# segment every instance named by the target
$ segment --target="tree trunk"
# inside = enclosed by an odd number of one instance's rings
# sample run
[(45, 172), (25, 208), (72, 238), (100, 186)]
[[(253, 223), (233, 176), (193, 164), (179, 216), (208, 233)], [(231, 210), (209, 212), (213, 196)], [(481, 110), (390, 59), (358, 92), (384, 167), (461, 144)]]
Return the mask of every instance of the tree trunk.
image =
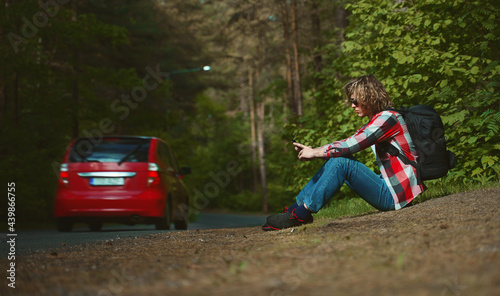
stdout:
[(265, 161), (264, 138), (264, 128), (265, 106), (265, 102), (263, 98), (257, 102), (257, 135), (259, 158), (259, 167), (262, 193), (262, 209), (264, 213), (268, 213), (267, 188), (266, 163)]
[[(312, 40), (313, 46), (312, 52), (313, 58), (313, 63), (314, 67), (317, 72), (321, 72), (322, 68), (322, 58), (321, 54), (315, 51), (318, 47), (322, 46), (321, 26), (321, 22), (318, 10), (319, 9), (318, 0), (310, 0), (311, 8), (310, 6), (311, 16), (311, 26), (312, 30), (313, 42)], [(318, 86), (321, 82), (316, 79), (315, 82)]]
[(252, 170), (253, 184), (252, 189), (255, 194), (258, 188), (257, 173), (258, 175), (257, 168), (257, 149), (256, 136), (255, 125), (256, 127), (255, 120), (255, 108), (254, 87), (253, 70), (251, 65), (248, 66), (248, 92), (250, 117), (251, 133), (251, 138), (252, 160)]
[(73, 124), (73, 128), (72, 132), (73, 138), (75, 138), (79, 137), (80, 126), (79, 125), (79, 107), (80, 103), (79, 94), (79, 84), (78, 80), (77, 73), (73, 73), (74, 76), (72, 82), (72, 93), (73, 105), (72, 110)]
[(6, 100), (7, 94), (5, 84), (3, 77), (0, 78), (2, 78), (0, 84), (1, 82), (0, 89), (0, 122), (2, 122), (5, 120), (6, 110)]
[(244, 116), (246, 120), (246, 118), (248, 115), (249, 110), (248, 106), (248, 102), (247, 98), (248, 94), (247, 90), (248, 88), (246, 84), (245, 85), (245, 80), (243, 76), (240, 80), (240, 109)]
[[(80, 104), (79, 89), (78, 67), (79, 57), (79, 48), (73, 48), (73, 53), (74, 61), (72, 75), (73, 75), (72, 82), (72, 94), (73, 106), (72, 110), (73, 124), (73, 129), (72, 133), (74, 138), (78, 137), (80, 132), (79, 119), (79, 108)], [(73, 1), (72, 6), (73, 13), (71, 21), (76, 22), (77, 20), (77, 11), (78, 1)]]
[(303, 116), (302, 105), (303, 105), (302, 100), (301, 82), (299, 61), (298, 40), (298, 36), (297, 15), (296, 11), (297, 9), (296, 0), (292, 0), (291, 15), (292, 28), (293, 36), (294, 63), (294, 91), (296, 107), (296, 112), (298, 116)]
[(16, 72), (14, 73), (13, 88), (13, 97), (14, 113), (13, 115), (14, 127), (17, 128), (19, 127), (19, 95), (18, 97), (19, 80), (18, 73)]
[[(264, 137), (264, 130), (265, 108), (265, 101), (262, 97), (256, 101), (256, 107), (257, 123), (256, 128), (258, 151), (258, 160), (260, 177), (261, 193), (262, 201), (261, 199), (263, 213), (268, 213), (267, 189), (267, 185), (266, 164), (265, 160)], [(260, 81), (261, 77), (261, 63), (257, 62), (255, 74), (255, 81)], [(257, 60), (261, 57), (259, 47), (257, 50)]]
[(335, 10), (335, 27), (339, 29), (337, 30), (338, 34), (337, 37), (337, 42), (339, 45), (343, 42), (345, 41), (344, 35), (344, 31), (348, 24), (349, 23), (347, 18), (348, 16), (348, 11), (344, 8), (343, 4), (338, 4), (336, 5)]
[(281, 4), (282, 8), (283, 28), (283, 33), (285, 53), (286, 63), (286, 74), (287, 88), (288, 92), (285, 96), (285, 102), (287, 102), (289, 107), (292, 114), (297, 115), (297, 111), (294, 94), (293, 70), (292, 59), (290, 49), (291, 44), (290, 39), (288, 15), (287, 0), (283, 0)]
[[(6, 86), (6, 76), (2, 75), (0, 75), (0, 124), (5, 119), (6, 109), (6, 99), (7, 95)], [(0, 26), (0, 35), (4, 36), (4, 28)], [(8, 6), (8, 1), (6, 1), (5, 5)]]

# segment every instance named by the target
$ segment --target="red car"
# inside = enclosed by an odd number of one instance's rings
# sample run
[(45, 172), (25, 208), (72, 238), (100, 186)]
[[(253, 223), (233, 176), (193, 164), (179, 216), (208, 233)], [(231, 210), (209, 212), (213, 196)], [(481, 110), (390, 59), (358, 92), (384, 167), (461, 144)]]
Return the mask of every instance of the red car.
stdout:
[(189, 205), (188, 192), (182, 180), (182, 176), (191, 172), (189, 167), (179, 167), (172, 151), (166, 141), (153, 137), (123, 136), (110, 136), (101, 138), (81, 138), (73, 140), (68, 147), (61, 166), (58, 187), (55, 200), (54, 213), (58, 230), (66, 232), (71, 231), (74, 223), (79, 222), (87, 223), (92, 231), (99, 231), (104, 222), (116, 222), (131, 225), (140, 223), (147, 224), (155, 224), (157, 230), (169, 229), (172, 221), (177, 229), (187, 229)]

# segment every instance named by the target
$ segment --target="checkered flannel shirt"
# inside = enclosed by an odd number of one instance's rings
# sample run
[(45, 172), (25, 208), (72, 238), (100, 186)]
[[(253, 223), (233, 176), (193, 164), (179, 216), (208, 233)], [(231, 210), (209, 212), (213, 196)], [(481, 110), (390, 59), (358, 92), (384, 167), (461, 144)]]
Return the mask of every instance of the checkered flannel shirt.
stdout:
[(374, 149), (376, 158), (376, 162), (381, 172), (382, 176), (389, 188), (394, 200), (396, 210), (400, 209), (409, 203), (419, 194), (424, 190), (422, 184), (418, 184), (416, 170), (413, 166), (404, 164), (399, 158), (381, 150), (384, 150), (377, 144), (384, 141), (388, 141), (406, 155), (409, 160), (413, 161), (417, 158), (417, 154), (406, 125), (403, 118), (399, 113), (392, 111), (383, 111), (373, 116), (372, 120), (357, 131), (354, 135), (342, 140), (331, 143), (323, 146), (325, 158), (336, 157), (347, 157), (357, 152), (365, 149), (374, 145)]

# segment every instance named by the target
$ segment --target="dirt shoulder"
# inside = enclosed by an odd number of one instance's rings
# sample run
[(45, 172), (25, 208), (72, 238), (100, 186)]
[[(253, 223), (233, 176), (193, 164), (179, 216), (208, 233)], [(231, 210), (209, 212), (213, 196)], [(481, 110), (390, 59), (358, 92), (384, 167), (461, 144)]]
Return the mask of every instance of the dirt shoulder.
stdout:
[[(311, 225), (275, 232), (262, 232), (259, 227), (177, 232), (146, 236), (50, 250), (16, 258), (16, 289), (9, 289), (5, 281), (0, 290), (1, 295), (265, 295), (453, 295), (500, 295), (500, 187), (456, 194), (432, 200), (398, 211), (377, 213), (356, 217), (318, 221)], [(2, 266), (6, 266), (6, 258), (2, 258)]]

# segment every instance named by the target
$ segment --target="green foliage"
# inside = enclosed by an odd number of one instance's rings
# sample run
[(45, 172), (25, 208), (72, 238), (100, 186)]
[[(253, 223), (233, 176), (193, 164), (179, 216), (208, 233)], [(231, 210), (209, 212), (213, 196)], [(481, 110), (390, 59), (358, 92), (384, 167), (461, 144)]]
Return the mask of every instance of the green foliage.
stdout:
[[(260, 188), (254, 188), (248, 107), (243, 103), (248, 85), (248, 67), (260, 76), (254, 81), (256, 100), (266, 102), (264, 143), (270, 211), (277, 211), (293, 202), (296, 195), (321, 165), (323, 161), (299, 162), (291, 144), (292, 138), (307, 145), (318, 146), (351, 136), (363, 123), (343, 102), (343, 85), (352, 78), (373, 72), (382, 81), (397, 105), (431, 104), (442, 114), (450, 149), (457, 155), (458, 165), (445, 179), (429, 182), (429, 186), (462, 184), (466, 186), (497, 182), (500, 174), (500, 105), (500, 30), (498, 9), (490, 1), (440, 0), (408, 1), (378, 0), (346, 1), (350, 23), (341, 36), (331, 13), (340, 5), (338, 1), (318, 1), (324, 45), (317, 48), (319, 32), (306, 31), (307, 22), (300, 23), (301, 61), (307, 60), (308, 53), (321, 57), (321, 72), (317, 59), (302, 69), (305, 115), (301, 118), (289, 118), (283, 97), (287, 90), (283, 69), (282, 24), (269, 16), (269, 11), (282, 11), (275, 2), (243, 1), (135, 1), (90, 1), (64, 5), (27, 39), (23, 34), (24, 17), (32, 23), (32, 16), (41, 9), (36, 1), (12, 1), (0, 7), (3, 43), (0, 47), (0, 132), (5, 140), (0, 143), (2, 179), (15, 181), (23, 199), (19, 201), (19, 215), (36, 219), (50, 219), (56, 180), (56, 166), (72, 136), (96, 132), (102, 119), (109, 118), (113, 123), (113, 133), (150, 135), (166, 139), (177, 153), (181, 164), (191, 166), (194, 172), (183, 180), (189, 187), (204, 194), (207, 184), (217, 184), (213, 176), (228, 170), (228, 164), (235, 163), (239, 169), (206, 206), (246, 210), (260, 210)], [(149, 65), (164, 72), (210, 65), (215, 60), (211, 72), (174, 75), (147, 93), (147, 99), (130, 105), (121, 99), (143, 83)], [(372, 151), (358, 153), (356, 157), (374, 169)], [(343, 201), (356, 195), (345, 185), (337, 198)], [(13, 45), (6, 32), (15, 33), (25, 39)], [(111, 107), (116, 100), (129, 109), (126, 114)], [(304, 4), (299, 20), (312, 12)]]
[[(500, 46), (500, 27), (498, 10), (487, 1), (406, 1), (379, 0), (375, 1), (352, 1), (345, 7), (352, 12), (345, 40), (339, 50), (334, 41), (320, 50), (328, 65), (318, 76), (324, 82), (313, 91), (314, 103), (305, 107), (309, 112), (301, 121), (285, 127), (286, 137), (294, 137), (299, 141), (312, 146), (323, 145), (352, 135), (362, 124), (342, 103), (342, 86), (352, 78), (371, 73), (381, 79), (397, 106), (408, 106), (420, 104), (433, 105), (442, 115), (449, 147), (457, 156), (457, 166), (443, 180), (428, 182), (430, 186), (438, 182), (449, 185), (459, 183), (469, 185), (498, 181), (500, 175), (499, 152), (500, 72), (498, 50)], [(288, 192), (296, 192), (302, 188), (318, 167), (310, 163), (301, 163), (294, 167), (295, 171), (288, 180)], [(355, 155), (372, 168), (373, 154), (369, 153)], [(336, 199), (355, 196), (345, 185)]]
[[(83, 13), (77, 21), (71, 20), (72, 11), (62, 6), (48, 18), (46, 23), (36, 23), (32, 17), (41, 10), (37, 3), (24, 1), (10, 5), (2, 5), (2, 15), (8, 15), (1, 24), (5, 32), (18, 35), (22, 42), (9, 42), (3, 34), (2, 41), (6, 41), (0, 48), (0, 53), (3, 63), (0, 72), (1, 103), (0, 114), (0, 133), (5, 140), (0, 145), (0, 151), (5, 157), (0, 160), (1, 180), (15, 182), (18, 195), (16, 213), (19, 217), (20, 223), (32, 220), (50, 220), (52, 212), (52, 203), (57, 182), (57, 164), (71, 138), (72, 115), (80, 115), (86, 119), (85, 113), (92, 113), (91, 108), (79, 111), (75, 109), (75, 101), (70, 98), (75, 78), (70, 71), (77, 64), (74, 47), (89, 43), (109, 42), (115, 44), (125, 43), (126, 35), (123, 30), (97, 21), (95, 17)], [(86, 103), (94, 102), (93, 106), (102, 109), (104, 105), (99, 101), (95, 101), (96, 95), (90, 91), (94, 84), (86, 73), (92, 73), (95, 78), (99, 78), (100, 68), (88, 65), (79, 67), (81, 88), (80, 95), (88, 99)], [(82, 119), (82, 127), (87, 124)], [(30, 30), (23, 29), (29, 26)], [(64, 40), (59, 36), (65, 36)]]
[(229, 197), (228, 196), (221, 198), (215, 203), (211, 206), (216, 206), (219, 208), (237, 210), (250, 210), (254, 211), (259, 210), (262, 206), (261, 198), (262, 198), (260, 194), (253, 193), (253, 192), (248, 190), (244, 190)]
[[(0, 159), (1, 180), (15, 182), (21, 198), (17, 199), (17, 214), (21, 223), (31, 220), (51, 220), (59, 164), (66, 147), (73, 137), (87, 135), (98, 137), (106, 133), (100, 130), (100, 122), (105, 119), (113, 121), (113, 134), (142, 134), (156, 136), (175, 133), (180, 134), (185, 133), (184, 126), (178, 128), (185, 114), (190, 112), (195, 96), (204, 86), (193, 74), (191, 79), (179, 79), (176, 84), (182, 87), (176, 88), (167, 80), (147, 92), (147, 98), (140, 102), (120, 101), (125, 96), (130, 96), (134, 88), (142, 85), (147, 74), (146, 67), (158, 68), (163, 72), (190, 67), (193, 60), (203, 58), (195, 36), (190, 36), (186, 20), (159, 9), (157, 1), (134, 1), (126, 2), (81, 2), (51, 8), (46, 24), (32, 19), (34, 15), (43, 11), (37, 1), (19, 1), (0, 6), (2, 34), (0, 80), (0, 132), (5, 141), (0, 142), (0, 152), (5, 156)], [(176, 108), (175, 116), (168, 118), (168, 127), (165, 123), (165, 112), (168, 106)], [(126, 107), (127, 113), (112, 108), (117, 101), (122, 109)], [(187, 104), (179, 108), (178, 97)], [(166, 22), (172, 22), (174, 26), (166, 26)], [(9, 38), (17, 34), (17, 39)]]
[(329, 219), (333, 219), (346, 216), (355, 216), (364, 214), (370, 212), (377, 210), (361, 198), (357, 197), (352, 197), (354, 198), (349, 198), (334, 200), (326, 207), (316, 214), (315, 216), (319, 218), (324, 217)]
[[(441, 114), (445, 125), (449, 147), (457, 156), (457, 167), (443, 180), (448, 184), (459, 182), (466, 184), (473, 183), (497, 182), (500, 175), (498, 125), (500, 94), (500, 72), (498, 50), (500, 46), (499, 10), (486, 1), (399, 1), (380, 0), (376, 1), (354, 1), (346, 6), (352, 13), (340, 59), (331, 59), (331, 68), (323, 73), (325, 79), (332, 78), (332, 74), (342, 73), (351, 78), (371, 73), (381, 79), (397, 106), (423, 104), (433, 105)], [(340, 101), (340, 94), (334, 92), (330, 94), (320, 88), (315, 97), (320, 106), (329, 106), (333, 97)], [(336, 118), (344, 120), (342, 109), (329, 109), (330, 118), (321, 121), (327, 129)], [(340, 55), (335, 48), (326, 47), (332, 58)], [(340, 87), (339, 82), (327, 87)]]

